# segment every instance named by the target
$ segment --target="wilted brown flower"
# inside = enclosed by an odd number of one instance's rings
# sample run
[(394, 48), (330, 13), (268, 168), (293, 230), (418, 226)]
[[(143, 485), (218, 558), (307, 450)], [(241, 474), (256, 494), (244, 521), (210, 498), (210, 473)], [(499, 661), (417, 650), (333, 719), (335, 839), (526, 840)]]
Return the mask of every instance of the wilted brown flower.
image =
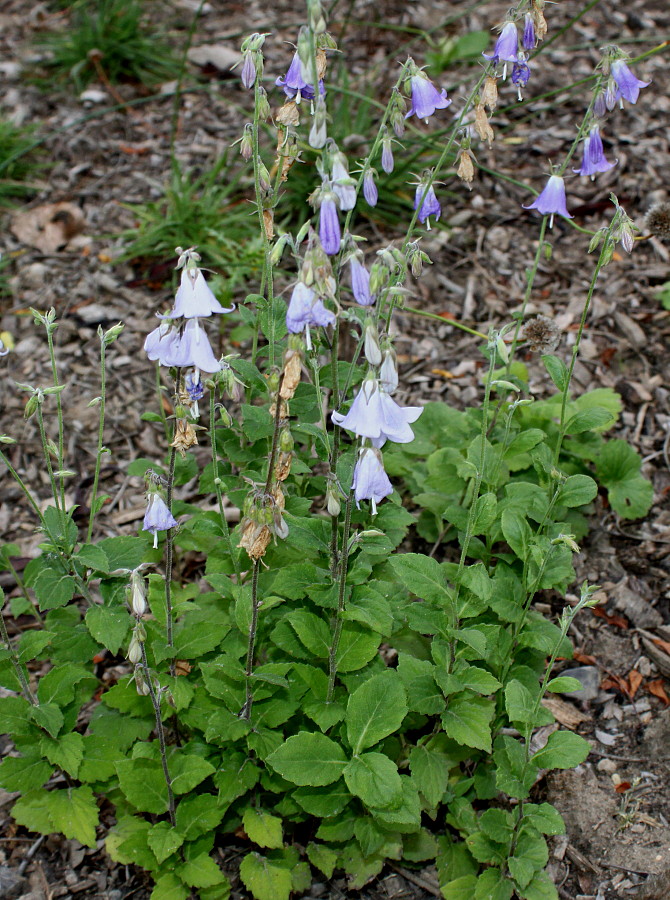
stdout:
[(283, 376), (279, 393), (282, 400), (290, 400), (294, 395), (301, 378), (302, 361), (300, 351), (289, 349), (285, 352), (284, 361)]
[(656, 203), (650, 207), (645, 216), (644, 222), (647, 229), (652, 234), (664, 241), (670, 241), (670, 202), (664, 201)]
[(494, 76), (487, 76), (485, 80), (481, 93), (481, 105), (489, 108), (490, 112), (493, 112), (497, 104), (498, 97), (497, 80)]
[(475, 109), (475, 130), (482, 140), (487, 141), (490, 148), (494, 139), (494, 133), (487, 116), (483, 105), (480, 102)]
[(457, 174), (469, 187), (474, 178), (474, 168), (471, 155), (468, 150), (460, 150), (459, 163), (457, 170)]
[(544, 315), (539, 315), (525, 323), (523, 336), (528, 343), (530, 350), (543, 353), (555, 350), (560, 340), (560, 330), (555, 321)]
[(197, 436), (194, 426), (184, 419), (176, 419), (175, 436), (171, 446), (178, 450), (183, 458), (187, 450), (192, 446), (198, 444)]
[(289, 99), (277, 112), (275, 118), (278, 124), (285, 127), (295, 127), (299, 125), (300, 119), (299, 108), (295, 101)]

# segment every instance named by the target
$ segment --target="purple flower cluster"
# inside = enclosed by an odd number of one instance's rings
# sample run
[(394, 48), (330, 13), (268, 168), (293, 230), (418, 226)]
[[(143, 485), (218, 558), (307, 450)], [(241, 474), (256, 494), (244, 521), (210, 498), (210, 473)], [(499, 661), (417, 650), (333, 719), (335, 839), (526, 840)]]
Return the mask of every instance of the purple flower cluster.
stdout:
[(398, 443), (409, 443), (415, 438), (410, 424), (417, 420), (423, 411), (422, 407), (400, 407), (382, 386), (379, 379), (368, 377), (362, 385), (346, 415), (336, 412), (332, 412), (332, 420), (343, 428), (371, 441), (376, 448), (381, 448), (387, 440)]
[(584, 140), (582, 162), (579, 169), (572, 169), (575, 173), (581, 176), (590, 176), (593, 181), (596, 174), (608, 171), (616, 165), (616, 160), (613, 164), (606, 159), (598, 124), (591, 128), (589, 133)]
[(299, 280), (294, 287), (287, 311), (286, 318), (286, 324), (289, 332), (296, 334), (304, 332), (308, 349), (311, 349), (310, 326), (326, 327), (335, 323), (335, 315), (324, 307), (322, 299), (318, 297), (314, 290)]
[[(289, 67), (285, 76), (276, 78), (276, 85), (283, 88), (285, 95), (290, 99), (294, 99), (299, 103), (302, 98), (309, 100), (315, 100), (314, 85), (308, 82), (305, 78), (305, 73), (298, 52), (296, 52)], [(322, 96), (326, 94), (323, 80), (319, 80), (318, 85), (319, 92)]]
[(640, 90), (650, 84), (650, 82), (643, 82), (634, 75), (624, 60), (620, 58), (613, 61), (610, 68), (611, 74), (616, 86), (615, 103), (618, 101), (622, 104), (624, 99), (633, 104), (637, 102)]
[(210, 373), (218, 372), (221, 367), (214, 355), (207, 334), (198, 320), (213, 314), (231, 313), (235, 306), (227, 309), (221, 306), (209, 287), (196, 263), (199, 258), (193, 251), (188, 251), (179, 258), (183, 266), (180, 286), (177, 292), (173, 309), (167, 315), (159, 317), (164, 321), (145, 338), (144, 349), (150, 359), (158, 361), (161, 365), (181, 368), (190, 367)]

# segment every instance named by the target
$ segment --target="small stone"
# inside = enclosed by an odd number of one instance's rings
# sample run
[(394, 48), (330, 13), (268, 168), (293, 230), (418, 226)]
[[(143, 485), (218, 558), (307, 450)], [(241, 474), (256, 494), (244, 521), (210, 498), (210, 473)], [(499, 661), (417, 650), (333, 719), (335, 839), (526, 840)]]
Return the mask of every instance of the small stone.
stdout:
[(596, 767), (598, 771), (611, 775), (615, 773), (617, 769), (617, 764), (614, 760), (603, 758), (597, 763)]
[(598, 696), (601, 677), (598, 668), (593, 666), (582, 666), (561, 671), (559, 676), (571, 677), (576, 679), (583, 685), (582, 689), (571, 692), (566, 692), (563, 696), (573, 699), (584, 701), (584, 702), (593, 700)]
[(45, 282), (48, 268), (44, 263), (36, 262), (28, 266), (22, 273), (24, 285), (31, 288), (39, 288), (43, 286)]

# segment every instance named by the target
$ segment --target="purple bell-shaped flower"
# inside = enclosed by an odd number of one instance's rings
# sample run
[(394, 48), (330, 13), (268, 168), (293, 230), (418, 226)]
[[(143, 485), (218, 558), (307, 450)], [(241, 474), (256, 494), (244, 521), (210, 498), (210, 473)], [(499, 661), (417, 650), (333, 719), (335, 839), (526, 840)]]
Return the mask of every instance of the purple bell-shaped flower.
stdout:
[(557, 175), (551, 175), (549, 178), (545, 187), (538, 197), (529, 205), (523, 207), (526, 209), (535, 209), (543, 215), (550, 215), (550, 228), (553, 224), (553, 216), (556, 214), (568, 218), (573, 218), (567, 210), (566, 203), (566, 195), (564, 182), (563, 178)]
[(384, 469), (380, 451), (369, 447), (365, 447), (360, 450), (358, 459), (354, 469), (352, 485), (356, 504), (360, 510), (360, 500), (370, 500), (372, 507), (372, 515), (376, 515), (377, 511), (376, 505), (384, 498), (390, 495), (393, 491), (393, 487)]
[(427, 121), (430, 116), (434, 114), (437, 109), (443, 109), (448, 107), (452, 101), (448, 99), (446, 89), (438, 90), (429, 78), (420, 71), (410, 77), (411, 89), (411, 107), (405, 118), (415, 115), (420, 119)]

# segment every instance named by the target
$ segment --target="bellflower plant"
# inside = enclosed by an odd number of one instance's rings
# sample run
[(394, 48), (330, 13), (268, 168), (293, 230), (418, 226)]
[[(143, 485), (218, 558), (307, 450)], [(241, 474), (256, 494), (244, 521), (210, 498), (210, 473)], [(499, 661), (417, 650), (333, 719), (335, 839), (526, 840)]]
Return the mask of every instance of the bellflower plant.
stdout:
[(432, 184), (428, 185), (426, 181), (422, 180), (416, 185), (414, 204), (414, 209), (418, 211), (418, 219), (421, 224), (426, 223), (428, 231), (430, 228), (430, 216), (434, 216), (435, 220), (439, 220), (441, 213), (441, 206), (437, 198)]
[(235, 306), (224, 308), (218, 301), (207, 284), (201, 270), (193, 264), (182, 267), (181, 282), (176, 294), (174, 308), (164, 317), (169, 319), (201, 317), (207, 317), (213, 314), (220, 314), (234, 312)]
[[(285, 95), (290, 99), (294, 99), (298, 104), (302, 98), (309, 100), (315, 100), (314, 86), (305, 79), (305, 73), (298, 52), (296, 51), (285, 76), (277, 78), (275, 83), (284, 90)], [(318, 86), (320, 94), (325, 95), (325, 89), (322, 78), (318, 80)]]
[(411, 109), (406, 113), (405, 118), (415, 115), (425, 121), (439, 109), (445, 109), (453, 102), (447, 98), (446, 89), (438, 90), (428, 77), (412, 63), (414, 70), (410, 77), (411, 95)]
[(633, 104), (637, 102), (639, 95), (640, 89), (648, 86), (651, 82), (643, 82), (635, 76), (623, 59), (619, 58), (612, 61), (610, 70), (613, 79), (616, 85), (616, 101), (619, 101), (622, 108), (624, 99)]
[(335, 315), (325, 308), (322, 301), (310, 287), (299, 281), (294, 287), (286, 314), (286, 323), (288, 331), (295, 334), (305, 332), (307, 347), (311, 350), (310, 326), (326, 327), (335, 323)]
[(384, 468), (380, 451), (369, 447), (363, 447), (359, 452), (358, 459), (354, 469), (352, 485), (356, 504), (360, 510), (360, 500), (371, 500), (372, 516), (377, 515), (377, 504), (393, 492), (393, 487)]
[(334, 411), (331, 416), (332, 420), (341, 427), (356, 434), (360, 437), (372, 439), (379, 448), (387, 440), (397, 443), (409, 443), (415, 438), (410, 424), (417, 420), (423, 411), (421, 407), (400, 407), (381, 386), (379, 379), (369, 376), (363, 383), (346, 415)]
[(517, 61), (518, 49), (518, 33), (516, 24), (512, 21), (508, 21), (504, 25), (498, 38), (497, 39), (492, 53), (483, 53), (484, 58), (490, 60), (495, 67), (501, 60), (504, 64), (502, 79), (506, 78), (507, 63)]
[(593, 181), (596, 174), (608, 171), (616, 165), (616, 161), (612, 164), (606, 159), (598, 125), (594, 125), (591, 129), (589, 133), (585, 138), (583, 144), (583, 153), (581, 165), (579, 169), (572, 169), (575, 173), (581, 176), (590, 176)]
[(324, 185), (320, 192), (318, 201), (320, 209), (319, 235), (324, 251), (331, 256), (339, 252), (341, 240), (341, 234), (337, 206), (338, 197), (328, 183), (324, 181)]
[(370, 275), (364, 263), (362, 252), (357, 250), (352, 253), (349, 259), (351, 286), (352, 292), (357, 303), (362, 306), (370, 306), (375, 302), (375, 296), (371, 293), (370, 286)]
[(373, 169), (368, 169), (365, 174), (363, 182), (363, 191), (364, 197), (369, 206), (374, 207), (377, 205), (378, 199), (378, 190), (375, 181), (375, 173)]
[(165, 502), (158, 491), (152, 491), (148, 494), (147, 501), (147, 508), (144, 516), (143, 525), (143, 530), (151, 532), (154, 538), (153, 545), (155, 549), (158, 545), (158, 531), (166, 531), (174, 527), (178, 524)]
[(550, 215), (550, 228), (553, 224), (553, 218), (555, 214), (560, 215), (566, 218), (574, 218), (569, 213), (566, 206), (566, 195), (564, 182), (563, 178), (557, 175), (551, 175), (549, 178), (545, 187), (538, 197), (529, 205), (524, 205), (524, 209), (535, 209), (543, 215)]

